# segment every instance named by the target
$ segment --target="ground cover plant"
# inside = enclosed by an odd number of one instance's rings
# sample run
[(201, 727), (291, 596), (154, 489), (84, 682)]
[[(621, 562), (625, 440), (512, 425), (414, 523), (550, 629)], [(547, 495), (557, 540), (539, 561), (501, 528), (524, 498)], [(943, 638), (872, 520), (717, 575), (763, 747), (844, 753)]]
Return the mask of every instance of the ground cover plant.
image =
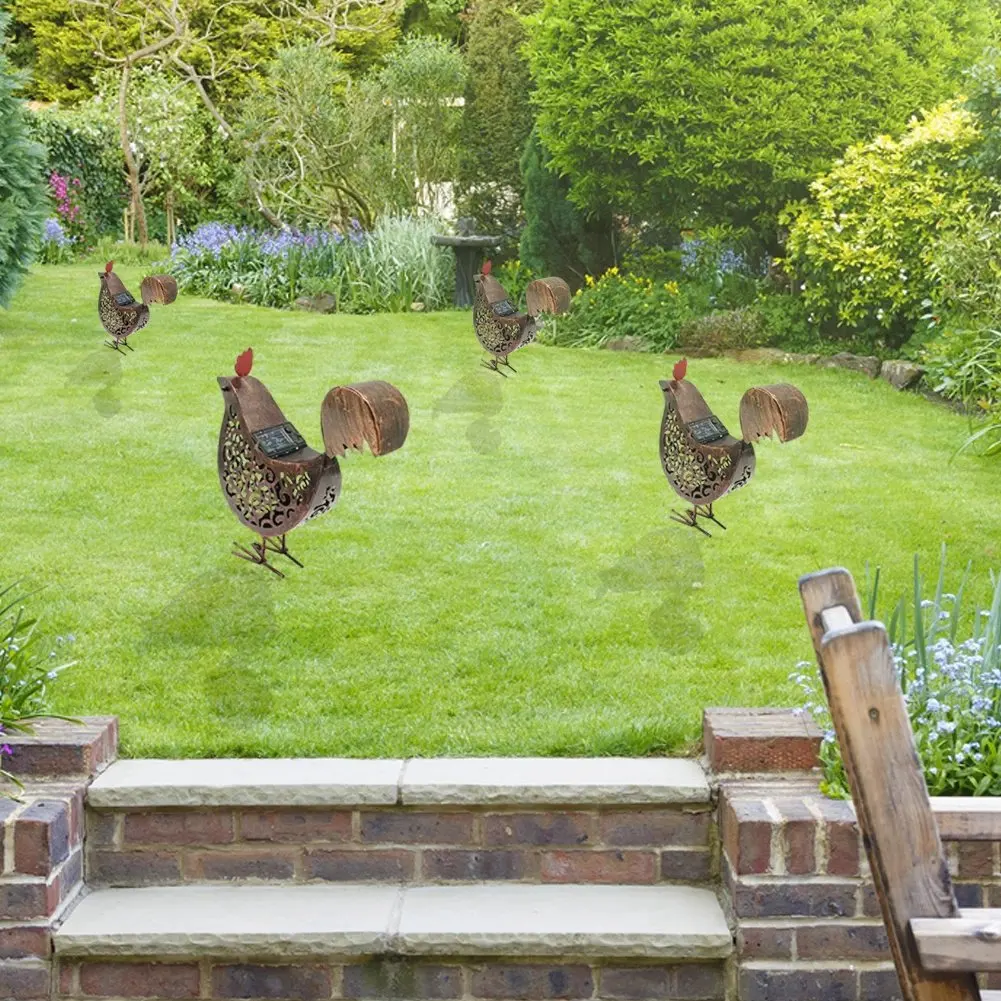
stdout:
[[(656, 443), (670, 356), (530, 346), (519, 353), (518, 375), (505, 380), (481, 369), (469, 312), (357, 316), (284, 312), (181, 295), (162, 324), (135, 335), (135, 352), (124, 359), (105, 348), (95, 306), (98, 269), (89, 264), (37, 268), (0, 323), (0, 413), (9, 433), (0, 452), (0, 579), (47, 583), (45, 617), (76, 636), (74, 669), (61, 675), (52, 708), (70, 715), (117, 713), (129, 756), (217, 755), (646, 754), (694, 749), (705, 705), (789, 705), (797, 695), (785, 669), (810, 651), (794, 581), (805, 571), (842, 564), (861, 574), (867, 558), (882, 563), (886, 593), (904, 589), (913, 551), (932, 561), (943, 538), (958, 566), (974, 560), (969, 601), (988, 602), (985, 568), (1001, 565), (1001, 522), (994, 467), (966, 454), (945, 467), (964, 418), (856, 374), (834, 370), (743, 365), (716, 359), (690, 360), (689, 373), (725, 422), (735, 423), (739, 398), (749, 386), (793, 380), (810, 400), (811, 424), (795, 448), (761, 443), (764, 474), (718, 507), (727, 529), (707, 539), (668, 520), (675, 498), (658, 464)], [(376, 462), (350, 455), (343, 497), (330, 514), (298, 532), (293, 552), (307, 565), (280, 580), (229, 555), (240, 533), (218, 487), (215, 450), (223, 406), (216, 380), (249, 344), (255, 348), (255, 371), (312, 445), (319, 441), (319, 403), (335, 383), (382, 377), (400, 387), (410, 403), (412, 431), (403, 449)], [(126, 285), (135, 288), (148, 267), (115, 263)]]
[[(929, 791), (933, 795), (1001, 795), (1001, 575), (991, 574), (993, 589), (984, 608), (969, 601), (971, 566), (957, 578), (955, 593), (946, 592), (946, 548), (943, 544), (934, 591), (930, 591), (917, 554), (914, 558), (912, 589), (885, 607), (880, 607), (880, 568), (867, 583), (867, 617), (885, 621), (898, 677)], [(821, 751), (825, 777), (823, 787), (830, 796), (850, 798), (849, 783), (817, 669), (804, 661), (793, 678), (809, 698), (804, 710), (813, 714), (825, 731)]]

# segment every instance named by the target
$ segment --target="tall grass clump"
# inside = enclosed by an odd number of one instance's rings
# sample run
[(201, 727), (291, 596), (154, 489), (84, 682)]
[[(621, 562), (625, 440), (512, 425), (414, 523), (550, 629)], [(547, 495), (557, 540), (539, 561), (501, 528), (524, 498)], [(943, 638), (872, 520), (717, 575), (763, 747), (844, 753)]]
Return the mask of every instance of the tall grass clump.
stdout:
[[(885, 622), (896, 669), (930, 795), (960, 795), (1001, 796), (1001, 573), (991, 575), (993, 594), (989, 607), (970, 610), (963, 604), (970, 573), (968, 564), (955, 593), (945, 593), (945, 547), (943, 543), (935, 590), (930, 598), (915, 555), (911, 592), (898, 598)], [(836, 798), (850, 798), (847, 777), (819, 674), (808, 662), (801, 662), (791, 676), (808, 698), (802, 711), (811, 712), (825, 733), (820, 752), (824, 774), (823, 791)], [(879, 567), (870, 582), (867, 568), (866, 606), (870, 620), (878, 617)]]
[(186, 291), (222, 300), (236, 299), (270, 307), (289, 308), (301, 297), (332, 293), (339, 311), (351, 313), (398, 312), (414, 309), (436, 310), (450, 307), (454, 289), (454, 266), (451, 250), (433, 245), (431, 238), (442, 226), (431, 217), (383, 215), (369, 232), (353, 220), (347, 231), (262, 231), (220, 223), (205, 223), (186, 236), (180, 237), (172, 250), (170, 268)]

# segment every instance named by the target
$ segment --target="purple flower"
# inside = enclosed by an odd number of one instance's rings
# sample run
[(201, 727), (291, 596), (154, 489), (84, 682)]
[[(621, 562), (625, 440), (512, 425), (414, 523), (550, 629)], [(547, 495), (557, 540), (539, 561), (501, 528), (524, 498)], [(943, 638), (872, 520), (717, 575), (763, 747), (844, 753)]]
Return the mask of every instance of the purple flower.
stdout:
[(45, 220), (42, 238), (43, 242), (48, 243), (53, 243), (60, 248), (67, 247), (73, 243), (72, 238), (67, 235), (58, 219), (51, 217)]
[(5, 744), (0, 745), (0, 756), (13, 756), (13, 751), (9, 744), (4, 743)]

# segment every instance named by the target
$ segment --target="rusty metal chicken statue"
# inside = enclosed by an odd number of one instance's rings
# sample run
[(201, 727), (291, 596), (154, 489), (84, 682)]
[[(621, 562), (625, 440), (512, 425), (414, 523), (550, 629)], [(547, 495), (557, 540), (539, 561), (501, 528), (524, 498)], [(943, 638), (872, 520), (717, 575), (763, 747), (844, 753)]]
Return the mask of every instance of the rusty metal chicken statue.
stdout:
[(685, 379), (688, 361), (681, 359), (673, 368), (673, 380), (660, 382), (665, 404), (660, 433), (660, 458), (665, 475), (677, 494), (693, 506), (684, 513), (672, 511), (672, 519), (710, 535), (697, 521), (700, 517), (726, 528), (713, 514), (713, 503), (749, 481), (755, 469), (754, 441), (775, 432), (783, 443), (804, 434), (808, 419), (807, 400), (797, 388), (789, 384), (779, 384), (749, 389), (743, 396), (740, 406), (741, 439), (734, 438), (712, 412), (695, 386)]
[(280, 577), (285, 576), (266, 559), (270, 551), (284, 556), (300, 567), (302, 563), (287, 550), (286, 534), (297, 526), (329, 510), (339, 497), (342, 477), (336, 456), (343, 456), (349, 448), (361, 451), (366, 442), (374, 455), (382, 455), (402, 447), (409, 431), (409, 410), (404, 396), (390, 383), (375, 381), (335, 387), (328, 392), (321, 406), (321, 426), (325, 452), (312, 450), (284, 415), (264, 385), (250, 374), (254, 356), (249, 348), (236, 359), (235, 377), (218, 377), (225, 404), (218, 448), (218, 470), (221, 487), (231, 509), (242, 523), (262, 537), (249, 548), (235, 542), (234, 555), (264, 566)]

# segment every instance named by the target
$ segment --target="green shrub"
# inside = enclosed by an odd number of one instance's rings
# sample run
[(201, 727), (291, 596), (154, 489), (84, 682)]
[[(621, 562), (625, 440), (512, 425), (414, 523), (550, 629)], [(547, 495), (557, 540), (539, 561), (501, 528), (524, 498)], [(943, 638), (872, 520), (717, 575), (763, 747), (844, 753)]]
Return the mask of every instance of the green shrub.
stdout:
[(28, 114), (27, 120), (32, 136), (46, 148), (46, 174), (54, 173), (80, 183), (74, 187), (74, 196), (82, 211), (79, 227), (85, 243), (90, 243), (105, 234), (121, 232), (123, 207), (129, 202), (121, 157), (119, 138), (115, 127), (99, 115), (93, 104), (73, 111), (50, 108)]
[(750, 227), (764, 240), (774, 239), (776, 217), (786, 202), (805, 195), (808, 183), (848, 147), (881, 131), (902, 129), (915, 110), (947, 99), (994, 29), (991, 0), (724, 0), (629, 0), (546, 0), (540, 13), (531, 17), (526, 50), (533, 79), (538, 131), (557, 171), (570, 181), (570, 197), (583, 209), (608, 206), (617, 214), (680, 226), (719, 223)]
[(766, 341), (766, 327), (763, 315), (751, 306), (731, 310), (715, 311), (704, 316), (692, 318), (683, 323), (679, 332), (679, 343), (682, 348), (695, 354), (719, 355), (729, 350), (739, 350), (761, 346)]
[[(945, 593), (945, 548), (943, 544), (934, 597), (928, 598), (916, 555), (912, 590), (895, 603), (886, 624), (895, 664), (930, 795), (1001, 795), (1001, 572), (994, 577), (993, 599), (988, 609), (975, 609), (971, 618), (962, 601), (969, 575), (969, 565), (954, 595)], [(821, 753), (824, 774), (823, 791), (836, 798), (850, 798), (849, 785), (817, 669), (804, 661), (792, 677), (809, 698), (804, 710), (812, 713), (825, 732)], [(878, 607), (879, 568), (865, 599), (869, 619), (880, 618)]]
[(559, 346), (584, 347), (601, 347), (610, 341), (628, 338), (638, 338), (651, 350), (662, 352), (676, 346), (681, 326), (691, 314), (691, 308), (676, 282), (668, 282), (656, 284), (651, 279), (621, 274), (615, 266), (596, 280), (588, 274), (584, 288), (575, 293), (570, 313), (546, 322), (538, 338), (541, 342)]
[[(48, 692), (48, 684), (73, 662), (60, 663), (56, 650), (44, 653), (39, 650), (36, 632), (37, 620), (25, 617), (24, 596), (19, 597), (14, 594), (14, 584), (0, 590), (0, 746), (0, 766), (4, 754), (11, 752), (2, 742), (3, 733), (30, 732), (32, 721), (51, 716)], [(56, 645), (60, 646), (66, 641), (72, 642), (73, 636), (65, 638), (56, 637)], [(0, 779), (16, 780), (0, 767)]]
[(1001, 50), (991, 46), (965, 77), (964, 88), (967, 97), (967, 107), (977, 120), (983, 136), (983, 141), (974, 158), (975, 165), (986, 174), (1001, 182)]
[(607, 212), (588, 219), (568, 198), (569, 183), (549, 168), (549, 157), (534, 131), (526, 144), (520, 165), (524, 187), (524, 208), (526, 223), (520, 237), (519, 256), (533, 271), (543, 275), (561, 277), (574, 289), (581, 287), (585, 274), (601, 274), (614, 263), (613, 224)]
[(755, 301), (754, 308), (761, 318), (763, 329), (763, 344), (792, 352), (805, 353), (820, 353), (823, 348), (830, 348), (830, 341), (825, 345), (821, 338), (819, 330), (801, 297), (793, 294), (773, 291), (763, 291)]
[(504, 288), (512, 302), (524, 305), (524, 297), (527, 286), (533, 280), (539, 276), (519, 259), (510, 259), (493, 268), (493, 272)]
[(922, 118), (913, 120), (899, 141), (884, 135), (869, 143), (851, 147), (830, 172), (811, 184), (811, 201), (791, 207), (783, 217), (790, 225), (785, 264), (801, 285), (804, 302), (821, 322), (839, 323), (852, 327), (880, 326), (890, 347), (906, 341), (936, 289), (932, 268), (936, 243), (943, 235), (962, 226), (966, 218), (993, 193), (993, 186), (967, 162), (980, 135), (973, 116), (956, 102), (948, 102)]
[[(6, 54), (0, 48), (0, 306), (7, 307), (37, 250), (48, 208), (46, 192), (43, 180), (44, 148), (31, 139), (26, 120), (25, 104), (15, 94), (24, 79), (12, 69)], [(5, 37), (10, 21), (10, 16), (0, 11), (0, 44)]]

